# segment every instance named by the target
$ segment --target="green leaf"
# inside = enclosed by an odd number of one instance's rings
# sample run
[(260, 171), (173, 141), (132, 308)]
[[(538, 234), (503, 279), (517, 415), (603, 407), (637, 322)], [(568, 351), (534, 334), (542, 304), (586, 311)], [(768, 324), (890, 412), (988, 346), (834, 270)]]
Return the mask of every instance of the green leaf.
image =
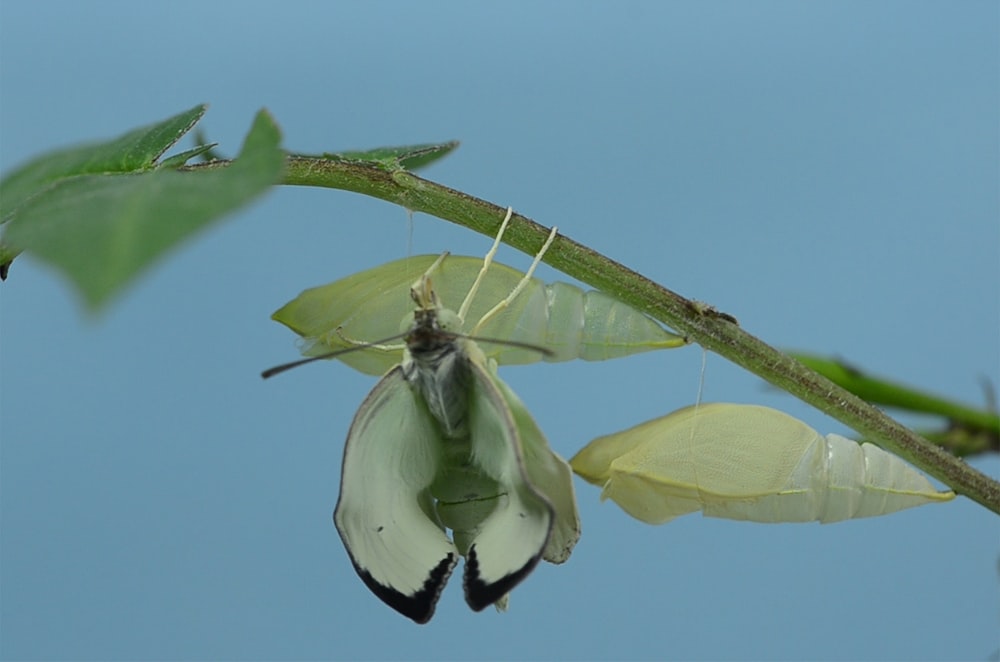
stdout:
[(202, 162), (208, 162), (216, 160), (224, 160), (228, 158), (215, 149), (219, 143), (209, 141), (206, 133), (202, 127), (195, 127), (191, 134), (195, 145), (204, 146), (208, 148), (198, 154)]
[(217, 143), (212, 143), (208, 144), (200, 144), (195, 147), (169, 157), (161, 161), (157, 166), (160, 169), (175, 169), (185, 166), (187, 162), (193, 158), (203, 156), (211, 153)]
[(351, 151), (336, 153), (325, 153), (323, 158), (357, 164), (364, 164), (390, 171), (404, 169), (415, 170), (426, 166), (450, 153), (459, 146), (458, 140), (444, 143), (426, 144), (392, 147), (383, 147), (362, 151)]
[[(158, 158), (184, 135), (205, 113), (207, 105), (201, 104), (163, 121), (130, 131), (112, 140), (87, 144), (58, 150), (34, 159), (0, 180), (0, 226), (12, 220), (18, 208), (33, 196), (64, 179), (87, 174), (140, 172), (153, 168)], [(0, 280), (6, 279), (10, 264), (20, 251), (4, 238), (0, 239)]]
[[(14, 248), (26, 251), (62, 271), (80, 291), (89, 309), (98, 309), (167, 250), (223, 216), (255, 198), (281, 179), (285, 157), (279, 147), (280, 131), (266, 111), (259, 112), (237, 159), (227, 167), (198, 167), (187, 171), (151, 170), (135, 174), (84, 175), (62, 179), (20, 206), (7, 225), (6, 239)], [(143, 158), (129, 161), (151, 163), (153, 148), (148, 148)]]
[(846, 362), (803, 353), (787, 352), (791, 356), (850, 392), (871, 403), (923, 414), (943, 416), (954, 426), (961, 426), (974, 430), (982, 430), (995, 436), (1000, 434), (1000, 418), (995, 411), (984, 411), (881, 378), (870, 376)]
[(926, 439), (946, 449), (956, 456), (963, 457), (981, 454), (989, 452), (1000, 452), (1000, 436), (994, 431), (986, 429), (979, 429), (961, 425), (954, 425), (942, 430), (930, 430), (918, 429), (917, 432)]
[(201, 104), (161, 122), (130, 131), (115, 139), (55, 151), (32, 160), (0, 181), (0, 222), (7, 222), (11, 214), (30, 197), (61, 179), (88, 174), (136, 172), (151, 169), (159, 157), (185, 134), (205, 113), (207, 105)]

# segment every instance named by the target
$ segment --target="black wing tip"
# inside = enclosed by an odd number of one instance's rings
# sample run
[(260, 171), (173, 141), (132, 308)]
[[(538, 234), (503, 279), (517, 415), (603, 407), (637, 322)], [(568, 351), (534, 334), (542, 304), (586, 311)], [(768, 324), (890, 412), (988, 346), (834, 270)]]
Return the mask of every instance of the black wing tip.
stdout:
[(355, 563), (354, 567), (359, 576), (370, 590), (386, 604), (418, 624), (426, 624), (433, 616), (440, 595), (457, 562), (455, 554), (449, 553), (429, 573), (420, 590), (409, 596), (389, 586), (384, 585), (375, 580), (369, 572)]
[(466, 602), (472, 610), (478, 612), (495, 603), (508, 593), (532, 572), (542, 558), (541, 550), (519, 569), (489, 584), (483, 581), (479, 574), (479, 564), (476, 552), (475, 545), (472, 545), (466, 557), (463, 585), (465, 592)]

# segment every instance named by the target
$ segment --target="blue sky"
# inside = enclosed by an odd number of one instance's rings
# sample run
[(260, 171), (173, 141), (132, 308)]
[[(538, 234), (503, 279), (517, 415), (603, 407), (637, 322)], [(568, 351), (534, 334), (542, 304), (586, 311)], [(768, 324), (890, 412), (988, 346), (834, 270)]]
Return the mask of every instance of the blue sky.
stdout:
[[(975, 404), (984, 402), (983, 382), (1000, 383), (999, 11), (993, 2), (517, 3), (41, 3), (7, 0), (0, 4), (0, 167), (4, 172), (45, 149), (107, 137), (208, 101), (203, 128), (233, 154), (258, 108), (268, 107), (282, 127), (287, 148), (310, 153), (455, 139), (462, 148), (422, 174), (441, 183), (517, 210), (646, 274), (665, 286), (736, 316), (747, 330), (772, 344), (841, 356), (871, 371)], [(584, 535), (567, 565), (541, 567), (513, 593), (509, 613), (469, 612), (453, 579), (431, 624), (418, 627), (386, 607), (358, 581), (331, 522), (346, 426), (375, 380), (332, 362), (261, 382), (259, 370), (297, 357), (293, 336), (267, 317), (300, 290), (407, 255), (442, 251), (481, 256), (489, 239), (417, 214), (411, 237), (403, 209), (347, 192), (285, 187), (162, 261), (101, 318), (87, 318), (61, 277), (28, 258), (18, 260), (0, 291), (1, 655), (6, 659), (621, 659), (984, 659), (998, 652), (1000, 527), (996, 516), (964, 499), (877, 519), (830, 525), (756, 525), (689, 516), (659, 528), (642, 525), (577, 481)], [(578, 362), (501, 369), (559, 452), (568, 457), (592, 439), (694, 402), (703, 355), (693, 347), (598, 364)], [(716, 356), (707, 357), (704, 400), (768, 404), (805, 420), (825, 434), (845, 428)], [(505, 246), (498, 259), (523, 268), (529, 259)], [(973, 465), (997, 477), (996, 457), (973, 459)]]

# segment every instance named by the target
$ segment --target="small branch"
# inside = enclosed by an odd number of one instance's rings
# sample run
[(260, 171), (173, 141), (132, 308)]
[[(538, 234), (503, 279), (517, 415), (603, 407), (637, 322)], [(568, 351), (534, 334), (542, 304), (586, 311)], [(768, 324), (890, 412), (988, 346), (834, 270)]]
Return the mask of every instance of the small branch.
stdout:
[[(616, 262), (560, 234), (546, 254), (543, 261), (582, 282), (610, 294), (643, 311), (702, 346), (717, 353), (837, 419), (951, 487), (955, 491), (1000, 514), (1000, 484), (921, 437), (847, 391), (741, 329), (728, 316), (672, 292)], [(286, 184), (326, 187), (354, 191), (395, 203), (411, 210), (427, 213), (494, 237), (506, 209), (399, 170), (391, 171), (358, 164), (290, 156), (285, 178)], [(532, 256), (545, 240), (549, 230), (515, 213), (503, 241)]]

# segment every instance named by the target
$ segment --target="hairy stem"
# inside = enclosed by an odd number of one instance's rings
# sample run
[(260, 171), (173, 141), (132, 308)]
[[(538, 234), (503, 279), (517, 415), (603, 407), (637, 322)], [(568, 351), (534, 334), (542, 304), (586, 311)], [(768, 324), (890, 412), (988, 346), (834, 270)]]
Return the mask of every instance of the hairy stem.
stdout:
[[(741, 329), (729, 316), (677, 294), (585, 246), (560, 234), (545, 255), (543, 261), (580, 281), (612, 295), (649, 314), (682, 335), (737, 364), (835, 418), (948, 485), (953, 490), (1000, 514), (1000, 484), (923, 438), (849, 392)], [(350, 190), (395, 203), (411, 210), (427, 213), (494, 237), (506, 209), (432, 182), (402, 170), (388, 170), (367, 165), (291, 155), (288, 160), (284, 183)], [(547, 238), (548, 229), (515, 213), (502, 241), (532, 256)]]

